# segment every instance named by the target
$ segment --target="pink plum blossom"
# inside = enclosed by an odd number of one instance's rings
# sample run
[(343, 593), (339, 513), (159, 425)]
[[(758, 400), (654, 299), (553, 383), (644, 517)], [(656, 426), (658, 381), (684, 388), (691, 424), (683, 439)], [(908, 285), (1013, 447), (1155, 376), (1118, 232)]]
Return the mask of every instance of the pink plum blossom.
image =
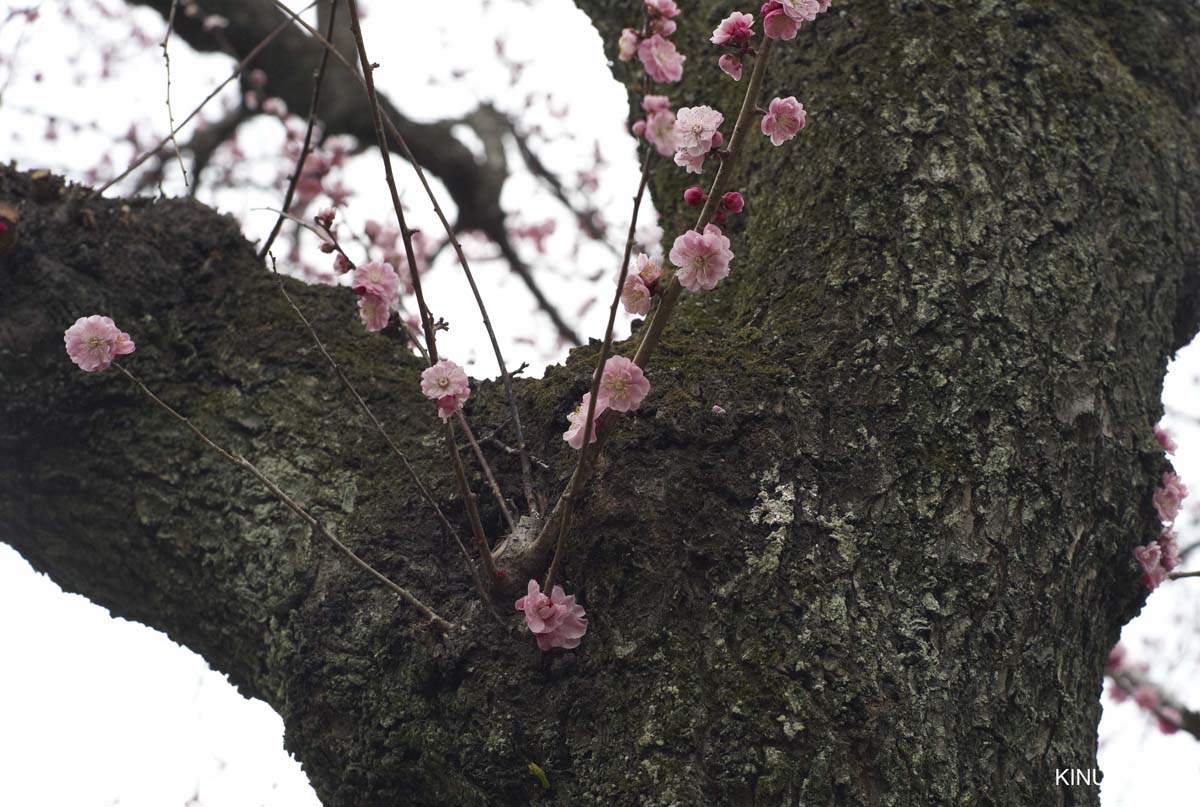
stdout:
[(356, 293), (376, 295), (390, 302), (396, 294), (400, 283), (399, 277), (391, 264), (377, 261), (373, 261), (359, 265), (352, 276), (351, 286)]
[(670, 37), (677, 29), (677, 25), (674, 20), (659, 17), (651, 21), (650, 28), (652, 33), (659, 34), (664, 37)]
[(713, 44), (722, 45), (732, 43), (738, 46), (744, 46), (753, 36), (752, 26), (754, 19), (752, 15), (734, 11), (722, 21), (714, 32), (710, 40)]
[(648, 12), (653, 16), (659, 16), (668, 19), (672, 19), (680, 13), (674, 0), (645, 0)]
[(677, 111), (674, 129), (676, 149), (685, 152), (691, 156), (702, 156), (720, 143), (713, 143), (723, 119), (722, 113), (706, 105), (692, 108), (684, 107)]
[(722, 195), (721, 200), (721, 204), (723, 208), (733, 213), (741, 212), (744, 208), (744, 199), (740, 193), (736, 191), (729, 191)]
[(716, 226), (709, 224), (702, 234), (692, 229), (677, 237), (669, 254), (670, 261), (678, 268), (676, 277), (682, 286), (693, 292), (713, 289), (730, 271), (730, 262), (734, 256), (729, 248), (730, 242)]
[(1142, 582), (1148, 589), (1153, 590), (1166, 579), (1167, 571), (1161, 562), (1162, 556), (1161, 548), (1157, 541), (1153, 541), (1145, 546), (1134, 547), (1134, 555), (1143, 571)]
[(1152, 688), (1146, 685), (1142, 685), (1135, 688), (1132, 694), (1134, 702), (1141, 708), (1152, 711), (1158, 708), (1160, 701), (1158, 693)]
[(670, 107), (669, 97), (664, 95), (646, 95), (641, 102), (641, 108), (649, 114), (662, 111), (668, 111)]
[(627, 277), (623, 286), (621, 294), (621, 301), (623, 306), (628, 313), (644, 317), (649, 311), (651, 306), (651, 294), (645, 283), (640, 276), (634, 274)]
[(636, 411), (650, 390), (650, 383), (645, 377), (641, 367), (628, 358), (620, 356), (612, 356), (606, 361), (602, 375), (597, 400), (599, 406), (621, 412)]
[(677, 51), (674, 44), (658, 33), (641, 41), (638, 47), (638, 55), (648, 75), (656, 82), (665, 83), (677, 82), (681, 79), (685, 57)]
[(1187, 497), (1188, 491), (1178, 476), (1171, 471), (1163, 474), (1163, 485), (1155, 491), (1153, 498), (1154, 505), (1161, 520), (1165, 523), (1172, 523), (1178, 515), (1182, 501)]
[(721, 70), (728, 75), (735, 81), (739, 81), (743, 73), (743, 66), (740, 58), (736, 55), (727, 53), (722, 55), (718, 61), (718, 65)]
[(549, 597), (542, 593), (536, 579), (528, 582), (527, 595), (515, 601), (515, 609), (524, 612), (527, 627), (534, 635), (540, 649), (546, 651), (556, 647), (571, 649), (578, 646), (587, 629), (587, 622), (584, 609), (576, 603), (574, 595), (568, 597), (560, 586), (554, 586)]
[(1106, 663), (1105, 672), (1109, 675), (1114, 675), (1120, 671), (1124, 663), (1127, 653), (1125, 646), (1118, 642), (1110, 651)]
[[(785, 14), (796, 21), (810, 22), (816, 19), (817, 14), (824, 10), (819, 0), (778, 0)], [(828, 8), (828, 1), (824, 6)]]
[(1154, 430), (1155, 438), (1167, 453), (1175, 453), (1177, 450), (1177, 445), (1168, 430), (1160, 423), (1155, 426)]
[(365, 329), (371, 332), (378, 332), (385, 328), (390, 318), (390, 299), (378, 294), (368, 292), (360, 295), (358, 302), (360, 317)]
[(651, 112), (647, 120), (645, 130), (645, 137), (655, 148), (658, 153), (663, 156), (670, 156), (675, 152), (676, 146), (674, 130), (677, 115), (668, 109)]
[(639, 41), (638, 33), (633, 28), (625, 28), (622, 32), (618, 42), (618, 57), (620, 61), (630, 61), (637, 53)]
[(658, 280), (662, 274), (662, 269), (661, 260), (656, 258), (651, 257), (645, 253), (641, 253), (633, 260), (632, 272), (639, 276), (644, 283), (648, 286)]
[(797, 132), (804, 128), (806, 121), (805, 108), (792, 95), (784, 99), (775, 98), (770, 102), (768, 110), (761, 123), (761, 130), (764, 134), (769, 136), (773, 145), (778, 146), (784, 142), (793, 138)]
[(117, 356), (131, 354), (135, 349), (135, 345), (127, 333), (122, 332), (109, 317), (94, 315), (80, 318), (64, 332), (64, 342), (69, 359), (86, 372), (97, 372), (108, 368)]
[[(591, 397), (590, 392), (584, 394), (583, 398), (572, 413), (568, 414), (569, 428), (563, 435), (563, 439), (568, 442), (569, 446), (577, 450), (582, 448), (584, 439), (583, 432)], [(592, 427), (589, 431), (589, 443), (596, 442), (595, 424), (601, 415), (605, 411), (605, 407), (597, 403), (593, 417)]]
[(1170, 706), (1164, 706), (1159, 709), (1161, 716), (1157, 717), (1157, 724), (1160, 731), (1167, 736), (1176, 733), (1183, 721), (1183, 716), (1179, 710)]
[(677, 150), (674, 155), (674, 160), (675, 164), (686, 169), (687, 173), (693, 173), (700, 174), (703, 170), (703, 164), (707, 155), (703, 154), (693, 156), (682, 150)]
[(424, 396), (438, 402), (438, 415), (444, 420), (448, 420), (470, 396), (469, 380), (465, 372), (453, 361), (443, 359), (423, 371), (421, 377), (421, 388)]
[(726, 414), (726, 410), (718, 404), (714, 404), (711, 410), (713, 414), (718, 415), (722, 415)]
[(763, 5), (760, 11), (763, 19), (764, 34), (769, 38), (787, 41), (793, 40), (796, 36), (800, 26), (800, 22), (787, 15), (779, 2), (768, 2)]
[(1178, 539), (1174, 531), (1169, 527), (1162, 531), (1158, 539), (1158, 543), (1161, 551), (1161, 565), (1168, 572), (1174, 571), (1179, 566), (1180, 560)]

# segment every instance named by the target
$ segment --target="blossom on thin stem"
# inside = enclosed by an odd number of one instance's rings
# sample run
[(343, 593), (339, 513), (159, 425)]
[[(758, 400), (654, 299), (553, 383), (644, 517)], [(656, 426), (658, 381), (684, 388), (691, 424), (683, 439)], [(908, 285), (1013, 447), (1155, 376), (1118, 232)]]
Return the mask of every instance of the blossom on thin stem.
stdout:
[(527, 594), (515, 602), (515, 609), (524, 612), (527, 627), (535, 636), (539, 649), (546, 651), (556, 647), (571, 649), (578, 646), (588, 627), (584, 608), (576, 603), (573, 595), (567, 596), (561, 586), (555, 585), (549, 597), (542, 593), (536, 580), (530, 579), (527, 586)]
[(1188, 490), (1179, 477), (1174, 472), (1166, 472), (1163, 476), (1163, 485), (1156, 490), (1153, 496), (1153, 502), (1160, 519), (1165, 523), (1172, 523), (1178, 515), (1182, 501), (1188, 496)]
[(633, 28), (624, 28), (618, 41), (618, 57), (620, 61), (630, 61), (637, 53), (639, 41), (638, 33)]
[(109, 317), (94, 315), (80, 318), (64, 332), (64, 340), (66, 351), (71, 361), (87, 372), (97, 372), (108, 368), (116, 357), (134, 352), (136, 346), (128, 334), (121, 331)]
[(703, 234), (692, 229), (677, 237), (669, 254), (670, 261), (679, 269), (675, 277), (683, 287), (693, 292), (713, 289), (730, 271), (730, 262), (734, 256), (730, 249), (730, 242), (714, 224), (706, 225)]
[(722, 113), (710, 107), (704, 105), (692, 108), (684, 107), (677, 110), (674, 128), (676, 149), (692, 156), (702, 156), (720, 144), (718, 131), (724, 119)]
[(643, 282), (649, 286), (655, 283), (662, 275), (662, 269), (661, 260), (656, 258), (651, 257), (645, 253), (639, 253), (634, 259), (631, 268), (631, 272), (641, 278)]
[(728, 75), (735, 81), (739, 81), (743, 73), (743, 66), (740, 59), (736, 54), (722, 54), (718, 61), (718, 65), (721, 70)]
[(1156, 439), (1165, 451), (1172, 454), (1176, 452), (1178, 447), (1170, 433), (1161, 422), (1154, 427), (1154, 434)]
[(650, 384), (640, 367), (630, 359), (620, 356), (612, 356), (606, 361), (602, 375), (596, 405), (619, 412), (627, 412), (636, 410), (650, 391)]
[(679, 81), (682, 77), (683, 65), (687, 57), (677, 52), (675, 44), (657, 33), (652, 36), (642, 40), (638, 46), (637, 54), (651, 80), (662, 83), (671, 83)]
[(753, 15), (735, 11), (722, 21), (714, 32), (710, 40), (713, 44), (720, 45), (732, 44), (743, 48), (753, 36), (752, 26), (754, 19)]
[[(590, 392), (584, 394), (582, 400), (568, 416), (570, 426), (563, 435), (563, 439), (567, 442), (569, 446), (577, 450), (582, 448), (584, 439), (583, 431), (591, 398)], [(597, 403), (589, 433), (588, 444), (593, 443), (597, 440), (596, 431), (596, 422), (605, 411), (605, 407)]]
[(621, 301), (624, 308), (628, 313), (641, 316), (648, 314), (651, 306), (651, 292), (640, 276), (632, 274), (626, 278), (621, 294)]
[(365, 293), (359, 296), (358, 305), (360, 317), (365, 329), (370, 332), (381, 332), (387, 325), (391, 314), (391, 305), (390, 300), (380, 295), (372, 293)]
[(800, 25), (799, 21), (789, 16), (785, 11), (781, 3), (777, 2), (767, 2), (761, 7), (760, 11), (763, 21), (763, 27), (765, 36), (772, 39), (778, 39), (786, 41), (793, 40), (796, 36)]
[(391, 264), (377, 261), (372, 261), (358, 266), (352, 275), (351, 286), (356, 293), (377, 295), (390, 302), (397, 292), (400, 284), (399, 276)]
[(421, 375), (421, 388), (424, 395), (438, 403), (438, 415), (444, 421), (449, 419), (453, 414), (461, 409), (462, 405), (470, 396), (469, 379), (461, 367), (451, 360), (443, 359), (423, 371)]
[(763, 134), (769, 136), (773, 145), (778, 146), (794, 137), (797, 132), (804, 128), (806, 121), (806, 115), (803, 105), (798, 102), (793, 95), (783, 99), (775, 98), (771, 101), (768, 110), (761, 123), (761, 130)]

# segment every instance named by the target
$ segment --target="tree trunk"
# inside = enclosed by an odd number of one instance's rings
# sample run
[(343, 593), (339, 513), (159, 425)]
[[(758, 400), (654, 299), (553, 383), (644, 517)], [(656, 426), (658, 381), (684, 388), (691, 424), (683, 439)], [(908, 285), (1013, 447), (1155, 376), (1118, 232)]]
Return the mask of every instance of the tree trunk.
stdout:
[[(376, 434), (364, 425), (232, 221), (194, 203), (108, 200), (3, 168), (0, 198), (21, 208), (17, 244), (0, 262), (0, 536), (63, 586), (189, 645), (284, 717), (287, 739), (328, 807), (376, 805), (1096, 805), (1097, 788), (1056, 784), (1057, 768), (1094, 768), (1102, 663), (1142, 596), (1130, 550), (1156, 534), (1150, 495), (1163, 461), (1151, 435), (1166, 359), (1197, 327), (1200, 175), (1200, 12), (1193, 2), (856, 2), (836, 7), (775, 52), (767, 96), (796, 94), (810, 110), (809, 129), (784, 148), (757, 137), (742, 163), (747, 212), (727, 228), (736, 254), (732, 276), (713, 293), (686, 297), (648, 374), (655, 388), (640, 412), (624, 419), (578, 512), (565, 584), (587, 606), (591, 628), (578, 651), (542, 656), (514, 613), (488, 616), (428, 508)], [(80, 374), (62, 354), (61, 330), (85, 313), (110, 313), (139, 345), (128, 364), (168, 401), (275, 476), (362, 555), (467, 630), (442, 641), (390, 595), (317, 541), (249, 477), (221, 463), (115, 374)], [(463, 521), (415, 363), (390, 339), (361, 333), (350, 291), (290, 285), (304, 310), (450, 513)], [(588, 379), (593, 347), (517, 388), (532, 448), (552, 466), (536, 483), (556, 495), (576, 458), (559, 436)], [(690, 57), (675, 104), (713, 103), (731, 116), (739, 87), (718, 74), (713, 51), (699, 47), (726, 7), (709, 0), (684, 13), (676, 40)], [(676, 200), (691, 178), (664, 160), (654, 184), (669, 242), (690, 220)], [(497, 386), (483, 382), (466, 409), (478, 432), (502, 425), (507, 415)], [(586, 0), (610, 47), (636, 4)], [(517, 464), (500, 452), (492, 457), (505, 490), (519, 490)], [(488, 527), (498, 539), (501, 521), (481, 496)], [(528, 763), (544, 768), (551, 788), (544, 793)]]

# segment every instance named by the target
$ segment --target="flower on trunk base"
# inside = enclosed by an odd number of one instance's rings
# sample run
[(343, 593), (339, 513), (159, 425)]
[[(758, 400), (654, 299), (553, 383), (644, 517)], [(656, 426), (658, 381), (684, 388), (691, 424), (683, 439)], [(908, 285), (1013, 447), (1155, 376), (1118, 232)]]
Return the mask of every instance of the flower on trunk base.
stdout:
[(527, 587), (527, 595), (515, 601), (515, 609), (524, 612), (526, 625), (534, 635), (540, 649), (546, 651), (556, 647), (572, 649), (578, 646), (587, 629), (587, 622), (584, 609), (576, 603), (574, 595), (568, 597), (560, 586), (554, 586), (549, 597), (542, 593), (536, 580), (529, 580)]

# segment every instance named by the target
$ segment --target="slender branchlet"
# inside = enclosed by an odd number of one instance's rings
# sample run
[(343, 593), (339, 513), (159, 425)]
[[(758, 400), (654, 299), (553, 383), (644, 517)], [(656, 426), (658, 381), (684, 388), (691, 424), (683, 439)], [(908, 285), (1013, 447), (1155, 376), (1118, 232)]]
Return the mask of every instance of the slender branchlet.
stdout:
[(279, 500), (307, 523), (314, 532), (327, 540), (339, 551), (359, 567), (395, 593), (405, 602), (425, 616), (440, 632), (447, 633), (455, 629), (454, 625), (441, 617), (406, 589), (396, 583), (367, 562), (330, 532), (328, 528), (305, 508), (286, 493), (256, 466), (240, 454), (235, 454), (220, 446), (190, 420), (158, 397), (124, 366), (115, 362), (111, 365), (121, 372), (153, 402), (181, 423), (226, 461), (248, 472), (256, 478)]
[[(310, 151), (329, 55), (329, 50), (323, 50), (321, 59), (313, 77), (313, 87), (305, 134), (295, 168), (289, 182), (280, 212), (268, 236), (259, 250), (257, 257), (261, 260), (265, 258), (279, 233), (290, 209), (302, 173), (303, 167)], [(329, 18), (327, 28), (327, 37), (332, 37), (335, 24), (338, 0), (329, 0)]]
[(290, 27), (305, 13), (316, 5), (319, 0), (314, 0), (303, 8), (295, 11), (285, 8), (287, 19), (282, 22), (258, 43), (234, 68), (230, 75), (209, 93), (192, 111), (187, 117), (171, 130), (169, 134), (158, 142), (156, 146), (140, 155), (120, 174), (109, 180), (98, 188), (98, 192), (102, 193), (128, 176), (152, 156), (159, 153), (197, 114), (231, 82), (243, 72), (274, 39)]

